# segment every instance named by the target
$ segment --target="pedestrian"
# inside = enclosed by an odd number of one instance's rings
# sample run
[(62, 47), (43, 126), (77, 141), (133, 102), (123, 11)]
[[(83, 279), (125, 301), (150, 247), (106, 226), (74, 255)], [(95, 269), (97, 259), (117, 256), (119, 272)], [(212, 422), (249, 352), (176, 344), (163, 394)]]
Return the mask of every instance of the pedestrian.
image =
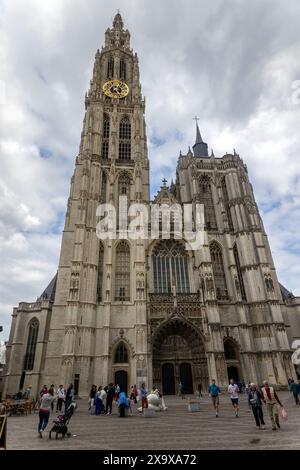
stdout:
[(216, 383), (215, 379), (212, 379), (212, 382), (209, 386), (208, 391), (209, 395), (212, 399), (213, 407), (215, 411), (216, 417), (216, 418), (219, 417), (219, 395), (221, 392), (220, 388), (219, 387)]
[(137, 402), (138, 392), (136, 384), (135, 384), (133, 388), (133, 393), (134, 401), (135, 405)]
[(291, 391), (295, 401), (295, 403), (298, 407), (299, 403), (298, 390), (298, 384), (293, 380), (292, 380), (289, 387), (290, 391)]
[(235, 383), (234, 379), (230, 379), (230, 382), (228, 388), (228, 393), (230, 397), (232, 404), (234, 408), (235, 413), (235, 417), (238, 418), (239, 406), (238, 407), (239, 397), (239, 388), (237, 384)]
[(97, 389), (96, 385), (92, 385), (89, 397), (89, 406), (88, 410), (91, 410), (94, 405), (94, 402), (96, 397)]
[(66, 393), (65, 404), (65, 412), (66, 412), (68, 408), (74, 399), (75, 391), (72, 383), (71, 383), (68, 388)]
[(112, 405), (115, 393), (115, 388), (113, 384), (114, 383), (110, 383), (107, 390), (106, 407), (106, 415), (111, 415), (112, 413)]
[(180, 395), (183, 400), (185, 398), (184, 387), (182, 383), (183, 382), (180, 382), (178, 387), (179, 391), (179, 397)]
[(263, 384), (262, 392), (263, 396), (263, 400), (267, 407), (267, 409), (272, 425), (272, 430), (277, 430), (275, 429), (280, 428), (278, 408), (277, 403), (278, 403), (280, 407), (284, 407), (283, 406), (276, 393), (273, 387), (270, 387), (267, 381), (264, 381)]
[(51, 406), (52, 403), (55, 397), (54, 396), (54, 389), (50, 387), (48, 391), (41, 397), (41, 401), (39, 411), (39, 415), (38, 434), (41, 439), (43, 437), (42, 433), (45, 429), (48, 423), (50, 414)]
[(144, 412), (144, 409), (147, 408), (148, 408), (147, 389), (146, 391), (145, 383), (142, 383), (140, 390), (140, 393), (142, 405), (142, 412)]
[(114, 397), (115, 401), (117, 402), (117, 401), (119, 397), (120, 392), (120, 388), (119, 384), (116, 384), (115, 388), (115, 392)]
[(138, 393), (136, 385), (132, 386), (131, 385), (131, 389), (130, 400), (133, 400), (136, 405), (137, 401), (137, 397)]
[(100, 396), (101, 399), (103, 404), (103, 410), (105, 413), (104, 406), (104, 401), (107, 397), (107, 392), (104, 390), (106, 389), (101, 387)]
[(48, 389), (46, 385), (43, 385), (43, 387), (41, 391), (40, 392), (40, 397), (44, 396), (43, 395), (48, 393)]
[(95, 415), (100, 415), (103, 411), (104, 413), (104, 404), (102, 398), (102, 393), (101, 395), (102, 390), (102, 386), (99, 386), (98, 390), (96, 394), (95, 401)]
[(198, 398), (202, 397), (202, 385), (203, 384), (199, 383), (197, 388), (198, 392)]
[(126, 396), (125, 392), (120, 392), (118, 399), (119, 416), (121, 417), (125, 417), (126, 416), (125, 411), (126, 409), (130, 408), (130, 401)]
[[(50, 388), (52, 388), (54, 393), (54, 397), (56, 397), (56, 391), (53, 383), (52, 385), (51, 383)], [(54, 399), (51, 403), (51, 412), (53, 412), (54, 408)]]
[(57, 400), (56, 411), (58, 412), (62, 411), (62, 405), (65, 400), (66, 393), (64, 388), (61, 384), (57, 390)]
[(249, 406), (252, 410), (257, 427), (258, 430), (264, 430), (265, 428), (265, 424), (263, 415), (262, 404), (262, 395), (258, 389), (256, 384), (252, 383), (250, 383), (249, 391), (248, 396), (248, 402)]

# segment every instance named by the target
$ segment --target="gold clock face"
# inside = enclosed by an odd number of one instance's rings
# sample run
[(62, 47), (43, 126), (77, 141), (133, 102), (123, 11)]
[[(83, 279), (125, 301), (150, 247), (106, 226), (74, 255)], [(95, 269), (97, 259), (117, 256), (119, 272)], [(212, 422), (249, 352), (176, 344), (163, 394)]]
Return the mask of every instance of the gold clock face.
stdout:
[(129, 91), (129, 88), (127, 84), (118, 80), (110, 80), (112, 81), (107, 81), (103, 86), (103, 92), (108, 96), (112, 98), (116, 98), (118, 99), (123, 98), (128, 95)]

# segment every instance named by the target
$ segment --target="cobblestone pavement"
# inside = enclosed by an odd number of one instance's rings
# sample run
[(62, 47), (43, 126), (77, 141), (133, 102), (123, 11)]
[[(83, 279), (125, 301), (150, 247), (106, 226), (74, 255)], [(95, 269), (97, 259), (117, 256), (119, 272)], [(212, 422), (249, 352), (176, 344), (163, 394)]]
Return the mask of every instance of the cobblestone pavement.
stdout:
[(193, 413), (187, 412), (187, 400), (182, 400), (178, 397), (165, 397), (168, 411), (156, 413), (156, 417), (147, 419), (136, 412), (136, 405), (133, 406), (133, 416), (121, 420), (117, 414), (117, 409), (115, 405), (111, 416), (96, 416), (88, 414), (86, 400), (78, 400), (78, 408), (70, 423), (69, 429), (73, 435), (69, 438), (48, 440), (48, 433), (54, 413), (44, 434), (43, 439), (38, 438), (37, 432), (38, 414), (33, 414), (22, 417), (9, 417), (8, 422), (8, 430), (7, 449), (43, 449), (132, 450), (140, 449), (149, 450), (163, 450), (174, 449), (179, 450), (192, 449), (300, 449), (300, 407), (296, 407), (292, 398), (288, 392), (278, 393), (288, 412), (288, 421), (281, 422), (281, 430), (272, 431), (269, 419), (265, 410), (266, 430), (257, 430), (252, 412), (248, 408), (245, 396), (240, 398), (240, 418), (235, 418), (232, 405), (227, 395), (221, 396), (220, 405), (220, 416), (216, 419), (209, 396), (201, 398), (201, 411)]

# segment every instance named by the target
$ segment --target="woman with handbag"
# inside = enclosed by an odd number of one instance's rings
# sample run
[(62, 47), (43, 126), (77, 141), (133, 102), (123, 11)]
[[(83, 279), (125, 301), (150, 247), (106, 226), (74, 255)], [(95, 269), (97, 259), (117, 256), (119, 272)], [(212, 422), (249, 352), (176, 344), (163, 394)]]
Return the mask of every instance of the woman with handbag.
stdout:
[(264, 430), (265, 428), (265, 423), (263, 418), (262, 401), (262, 396), (258, 389), (257, 388), (256, 384), (252, 383), (251, 382), (250, 387), (248, 394), (248, 403), (252, 410), (257, 427), (258, 430)]

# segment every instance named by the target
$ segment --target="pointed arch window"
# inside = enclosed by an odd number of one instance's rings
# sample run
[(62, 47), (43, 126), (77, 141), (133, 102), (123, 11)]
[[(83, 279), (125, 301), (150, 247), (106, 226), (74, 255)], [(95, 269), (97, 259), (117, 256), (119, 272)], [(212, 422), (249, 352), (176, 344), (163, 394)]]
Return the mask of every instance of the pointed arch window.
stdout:
[(123, 173), (119, 176), (118, 181), (118, 194), (121, 195), (127, 195), (127, 197), (130, 197), (130, 177), (127, 173)]
[(224, 176), (221, 181), (221, 185), (223, 197), (224, 204), (227, 216), (229, 230), (232, 231), (233, 231), (233, 225), (231, 213), (229, 205), (229, 199), (226, 182), (225, 176)]
[(118, 346), (115, 352), (114, 362), (117, 363), (128, 363), (128, 352), (124, 342), (121, 342)]
[(126, 63), (124, 59), (121, 59), (120, 62), (120, 80), (126, 80)]
[(109, 117), (105, 112), (103, 119), (103, 128), (102, 147), (102, 157), (106, 159), (108, 159), (109, 155), (109, 143), (110, 125), (110, 121)]
[(130, 121), (128, 117), (124, 117), (121, 121), (120, 123), (119, 130), (119, 159), (122, 160), (130, 160), (131, 158), (131, 125)]
[(114, 59), (113, 57), (109, 57), (107, 67), (107, 78), (111, 79), (114, 78)]
[(199, 189), (200, 201), (204, 206), (204, 219), (205, 225), (207, 230), (213, 230), (217, 229), (215, 211), (212, 193), (211, 181), (208, 175), (202, 175), (199, 179)]
[(224, 342), (224, 346), (225, 360), (237, 360), (238, 358), (238, 354), (236, 345), (229, 339), (227, 341), (227, 338)]
[(38, 320), (35, 318), (30, 321), (28, 329), (28, 337), (25, 357), (24, 360), (24, 370), (33, 370), (35, 358), (36, 348), (39, 328), (39, 324)]
[(103, 298), (102, 294), (103, 290), (103, 280), (104, 260), (104, 248), (102, 243), (100, 243), (99, 249), (98, 266), (98, 270), (97, 289), (97, 303), (102, 302)]
[(210, 252), (213, 272), (216, 291), (216, 296), (218, 300), (228, 299), (228, 294), (225, 274), (223, 261), (222, 250), (218, 243), (212, 242), (210, 245)]
[(189, 293), (190, 291), (188, 268), (188, 257), (185, 249), (179, 242), (175, 242), (172, 240), (164, 240), (159, 242), (154, 249), (152, 257), (154, 282), (154, 293), (168, 293), (172, 291), (172, 285), (175, 284), (177, 293)]
[(233, 250), (235, 261), (238, 277), (240, 288), (242, 300), (247, 300), (246, 295), (246, 293), (241, 268), (238, 250), (237, 247), (236, 243), (233, 247)]
[(115, 300), (120, 301), (130, 301), (130, 249), (128, 243), (122, 240), (117, 246), (116, 251), (115, 276)]

